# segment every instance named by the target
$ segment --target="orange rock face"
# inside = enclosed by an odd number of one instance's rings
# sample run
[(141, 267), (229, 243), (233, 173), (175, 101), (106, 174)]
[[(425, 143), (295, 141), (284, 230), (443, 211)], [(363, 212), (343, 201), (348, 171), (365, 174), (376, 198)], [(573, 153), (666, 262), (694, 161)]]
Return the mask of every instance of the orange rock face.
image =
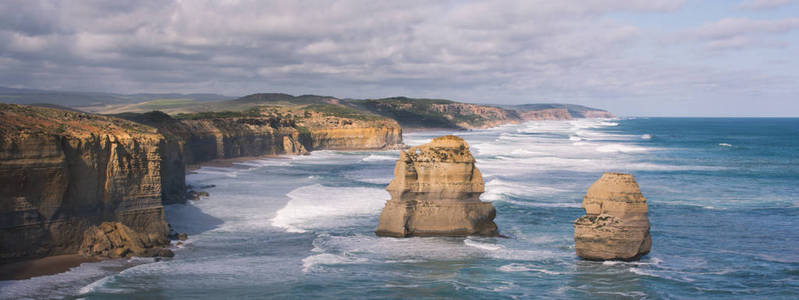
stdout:
[(77, 252), (85, 230), (104, 221), (120, 222), (135, 231), (165, 238), (168, 233), (162, 202), (162, 164), (164, 160), (164, 138), (152, 128), (116, 118), (47, 108), (0, 104), (0, 216), (0, 261), (73, 253)]
[(583, 258), (591, 260), (635, 260), (648, 253), (651, 249), (650, 224), (648, 218), (648, 207), (636, 181), (631, 174), (617, 173), (604, 173), (602, 177), (589, 188), (582, 205), (587, 214), (574, 221), (575, 232), (574, 236), (577, 255)]
[(493, 220), (496, 214), (493, 204), (479, 201), (479, 197), (484, 191), (484, 185), (480, 171), (476, 168), (474, 159), (469, 150), (468, 144), (461, 138), (450, 135), (437, 138), (430, 143), (403, 151), (395, 167), (394, 178), (387, 188), (392, 198), (388, 201), (380, 216), (380, 222), (376, 232), (380, 236), (404, 237), (409, 236), (440, 236), (497, 235), (497, 227)]

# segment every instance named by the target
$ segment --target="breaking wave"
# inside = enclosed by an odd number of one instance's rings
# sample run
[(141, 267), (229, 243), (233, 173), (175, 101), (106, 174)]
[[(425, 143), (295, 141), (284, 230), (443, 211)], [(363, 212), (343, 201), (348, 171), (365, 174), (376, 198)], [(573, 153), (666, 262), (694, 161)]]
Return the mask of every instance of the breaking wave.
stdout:
[(290, 200), (284, 207), (277, 211), (276, 215), (271, 221), (272, 225), (284, 229), (289, 232), (300, 233), (316, 228), (336, 227), (346, 223), (350, 220), (335, 220), (340, 217), (377, 214), (389, 198), (388, 193), (384, 190), (375, 188), (353, 187), (329, 187), (316, 184), (294, 189), (286, 195)]

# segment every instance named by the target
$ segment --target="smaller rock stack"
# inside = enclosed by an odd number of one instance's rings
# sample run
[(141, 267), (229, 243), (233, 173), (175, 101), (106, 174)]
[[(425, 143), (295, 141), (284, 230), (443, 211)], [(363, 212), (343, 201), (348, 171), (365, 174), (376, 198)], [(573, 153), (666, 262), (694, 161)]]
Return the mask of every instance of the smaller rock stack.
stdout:
[(574, 236), (577, 255), (587, 260), (636, 260), (649, 252), (651, 247), (650, 226), (648, 218), (648, 206), (632, 174), (618, 173), (604, 173), (588, 190), (582, 205), (587, 214), (574, 221), (575, 232)]
[(493, 220), (496, 214), (495, 209), (491, 203), (480, 201), (479, 197), (484, 191), (484, 183), (480, 172), (475, 165), (475, 159), (470, 153), (468, 144), (462, 139), (456, 136), (449, 135), (436, 138), (430, 143), (412, 148), (402, 152), (394, 170), (394, 178), (387, 188), (392, 198), (386, 204), (381, 214), (376, 234), (380, 236), (404, 237), (411, 236), (456, 236), (479, 235), (498, 236), (497, 227)]

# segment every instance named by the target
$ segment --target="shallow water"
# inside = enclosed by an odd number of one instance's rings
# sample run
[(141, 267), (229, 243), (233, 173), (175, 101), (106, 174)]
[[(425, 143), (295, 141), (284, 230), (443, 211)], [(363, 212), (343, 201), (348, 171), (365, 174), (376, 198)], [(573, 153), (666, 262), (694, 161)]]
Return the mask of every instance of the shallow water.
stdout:
[[(481, 199), (493, 202), (498, 212), (496, 222), (506, 238), (378, 238), (373, 234), (381, 207), (389, 197), (384, 188), (391, 178), (398, 151), (374, 152), (317, 151), (311, 155), (244, 162), (230, 168), (204, 167), (187, 178), (193, 186), (213, 184), (209, 198), (167, 208), (168, 220), (178, 231), (189, 233), (190, 238), (171, 260), (134, 259), (85, 264), (63, 274), (0, 283), (3, 297), (160, 298), (226, 298), (241, 297), (310, 298), (426, 298), (447, 297), (458, 298), (799, 298), (799, 197), (799, 119), (705, 119), (641, 118), (610, 120), (540, 121), (491, 129), (457, 133), (469, 142), (487, 186)], [(638, 262), (584, 262), (574, 255), (572, 221), (584, 213), (579, 206), (585, 191), (605, 171), (632, 172), (649, 202), (653, 242), (653, 251)], [(412, 146), (423, 143), (444, 132), (407, 134), (404, 141)]]

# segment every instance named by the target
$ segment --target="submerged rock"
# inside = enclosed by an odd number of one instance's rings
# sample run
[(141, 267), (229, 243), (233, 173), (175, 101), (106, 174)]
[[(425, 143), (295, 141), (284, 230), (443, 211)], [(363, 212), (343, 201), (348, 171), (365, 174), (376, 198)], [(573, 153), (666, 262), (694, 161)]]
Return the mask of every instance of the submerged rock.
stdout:
[(376, 234), (380, 236), (404, 237), (411, 236), (456, 236), (479, 235), (498, 236), (497, 227), (493, 220), (496, 214), (495, 209), (491, 203), (481, 202), (479, 197), (484, 191), (484, 183), (480, 172), (475, 165), (475, 160), (471, 154), (467, 143), (457, 136), (449, 135), (436, 138), (430, 143), (402, 151), (394, 171), (394, 178), (387, 188), (392, 197), (386, 204), (381, 214)]
[(93, 257), (120, 258), (132, 256), (155, 257), (171, 257), (175, 255), (170, 250), (159, 246), (168, 244), (169, 241), (157, 235), (138, 233), (127, 226), (117, 222), (104, 222), (97, 226), (92, 226), (84, 232), (84, 237), (79, 252), (82, 256)]
[(635, 260), (648, 253), (651, 247), (650, 226), (648, 218), (648, 206), (632, 174), (618, 173), (604, 173), (588, 190), (582, 205), (587, 214), (574, 221), (575, 232), (574, 236), (577, 255), (587, 260)]

